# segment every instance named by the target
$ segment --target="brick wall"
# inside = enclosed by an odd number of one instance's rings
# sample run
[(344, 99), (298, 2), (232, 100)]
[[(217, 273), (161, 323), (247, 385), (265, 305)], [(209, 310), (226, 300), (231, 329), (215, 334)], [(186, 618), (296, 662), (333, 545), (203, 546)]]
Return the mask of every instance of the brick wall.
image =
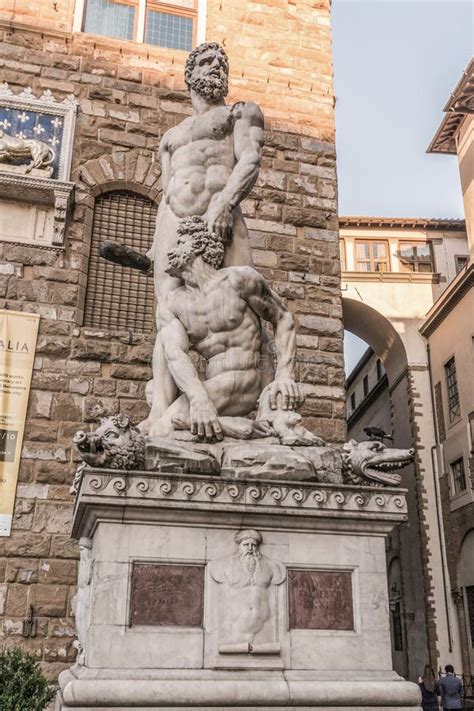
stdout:
[[(241, 100), (243, 96), (260, 104), (275, 128), (334, 142), (334, 100), (332, 82), (332, 52), (330, 18), (330, 0), (215, 0), (207, 0), (206, 27), (206, 41), (218, 41), (225, 47), (231, 59), (229, 101)], [(182, 74), (183, 52), (77, 33), (68, 38), (79, 51), (95, 58), (113, 61), (113, 53), (120, 53), (120, 63), (131, 72), (122, 71), (122, 78), (126, 79), (137, 70), (143, 71), (147, 81), (159, 82), (162, 87), (180, 90), (185, 88)], [(72, 31), (76, 0), (5, 0), (0, 6), (0, 21), (6, 26), (24, 26), (35, 32), (48, 28), (54, 31), (46, 45), (50, 51), (56, 52), (56, 43), (51, 39)], [(82, 69), (90, 72), (93, 67), (84, 62)], [(44, 45), (39, 38), (37, 46)], [(158, 66), (160, 71), (159, 78), (156, 72)], [(49, 75), (50, 79), (60, 78)]]
[[(58, 32), (42, 34), (18, 27), (0, 30), (0, 72), (15, 92), (28, 85), (37, 93), (50, 88), (58, 99), (72, 92), (80, 102), (74, 143), (72, 177), (76, 185), (74, 215), (68, 227), (65, 250), (50, 250), (12, 244), (0, 244), (0, 308), (37, 312), (42, 316), (30, 398), (12, 536), (0, 539), (0, 628), (4, 645), (19, 644), (35, 652), (49, 675), (53, 677), (74, 660), (74, 627), (71, 608), (77, 571), (77, 544), (69, 539), (72, 505), (68, 491), (75, 467), (71, 442), (72, 434), (106, 412), (125, 412), (137, 422), (147, 414), (143, 388), (150, 377), (151, 335), (83, 328), (82, 321), (94, 199), (103, 190), (122, 187), (144, 191), (152, 200), (160, 199), (160, 169), (154, 154), (162, 134), (191, 111), (182, 80), (183, 54), (171, 65), (171, 53), (163, 52), (157, 62), (157, 49), (126, 47), (122, 51), (119, 42)], [(324, 79), (313, 95), (331, 99), (315, 101), (310, 126), (303, 122), (286, 127), (275, 115), (268, 121), (262, 169), (257, 185), (243, 206), (250, 231), (255, 263), (296, 316), (300, 354), (300, 376), (311, 391), (303, 410), (308, 426), (329, 441), (342, 441), (345, 436), (342, 340), (332, 103), (330, 84)], [(274, 112), (282, 102), (277, 85), (278, 65), (272, 66), (270, 86), (265, 94), (255, 90), (256, 77), (237, 82), (239, 61), (251, 62), (248, 46), (241, 56), (229, 39), (228, 45), (232, 69), (231, 98), (255, 98), (266, 107), (275, 82)], [(304, 3), (326, 22), (316, 24), (314, 45), (331, 66), (327, 3)], [(20, 626), (31, 604), (38, 622), (36, 638), (23, 639)], [(269, 30), (250, 12), (241, 36), (254, 38)], [(209, 2), (209, 22), (215, 24), (213, 39), (222, 39), (219, 10)], [(262, 42), (252, 64), (270, 66), (275, 48), (265, 54)], [(239, 25), (238, 3), (234, 1), (230, 18)], [(61, 1), (58, 5), (65, 18), (71, 18), (70, 7)], [(17, 0), (16, 8), (37, 7)], [(37, 3), (45, 13), (49, 4)], [(280, 14), (280, 3), (272, 3)]]

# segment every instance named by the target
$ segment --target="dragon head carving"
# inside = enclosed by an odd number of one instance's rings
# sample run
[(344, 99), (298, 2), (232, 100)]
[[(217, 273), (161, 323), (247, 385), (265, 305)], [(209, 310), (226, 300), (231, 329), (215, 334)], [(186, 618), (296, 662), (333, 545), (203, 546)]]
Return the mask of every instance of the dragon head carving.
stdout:
[(351, 440), (343, 446), (342, 456), (343, 464), (343, 472), (346, 483), (374, 486), (380, 485), (397, 486), (401, 483), (401, 477), (398, 471), (414, 461), (414, 449), (404, 449), (388, 448), (380, 441), (370, 441), (358, 442)]

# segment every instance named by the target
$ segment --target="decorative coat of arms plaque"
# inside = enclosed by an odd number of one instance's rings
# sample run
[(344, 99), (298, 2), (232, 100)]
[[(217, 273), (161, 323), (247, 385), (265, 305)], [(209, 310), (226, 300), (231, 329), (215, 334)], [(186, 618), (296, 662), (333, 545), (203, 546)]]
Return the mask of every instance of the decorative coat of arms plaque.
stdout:
[(75, 119), (78, 102), (72, 94), (61, 102), (56, 100), (51, 91), (47, 90), (39, 97), (35, 96), (31, 88), (26, 88), (16, 95), (5, 82), (0, 87), (0, 198), (4, 220), (0, 220), (0, 240), (28, 243), (40, 246), (63, 246), (67, 214), (72, 203), (73, 183), (69, 182)]

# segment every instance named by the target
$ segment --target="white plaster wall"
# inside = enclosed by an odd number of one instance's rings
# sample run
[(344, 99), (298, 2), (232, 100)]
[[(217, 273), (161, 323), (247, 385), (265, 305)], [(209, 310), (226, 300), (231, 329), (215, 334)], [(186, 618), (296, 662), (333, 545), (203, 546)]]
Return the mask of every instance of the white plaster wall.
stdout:
[(474, 259), (474, 116), (469, 115), (464, 118), (457, 137), (457, 149), (462, 190), (466, 223), (467, 234), (469, 242), (471, 259)]

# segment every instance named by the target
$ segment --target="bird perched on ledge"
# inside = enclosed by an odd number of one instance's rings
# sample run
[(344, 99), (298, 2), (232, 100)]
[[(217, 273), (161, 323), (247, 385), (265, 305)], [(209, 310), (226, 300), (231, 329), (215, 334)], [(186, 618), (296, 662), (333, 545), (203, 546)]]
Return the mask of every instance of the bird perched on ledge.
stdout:
[(393, 442), (393, 436), (388, 434), (382, 429), (378, 427), (364, 427), (364, 433), (368, 436), (371, 441), (378, 441), (382, 442), (386, 439)]

